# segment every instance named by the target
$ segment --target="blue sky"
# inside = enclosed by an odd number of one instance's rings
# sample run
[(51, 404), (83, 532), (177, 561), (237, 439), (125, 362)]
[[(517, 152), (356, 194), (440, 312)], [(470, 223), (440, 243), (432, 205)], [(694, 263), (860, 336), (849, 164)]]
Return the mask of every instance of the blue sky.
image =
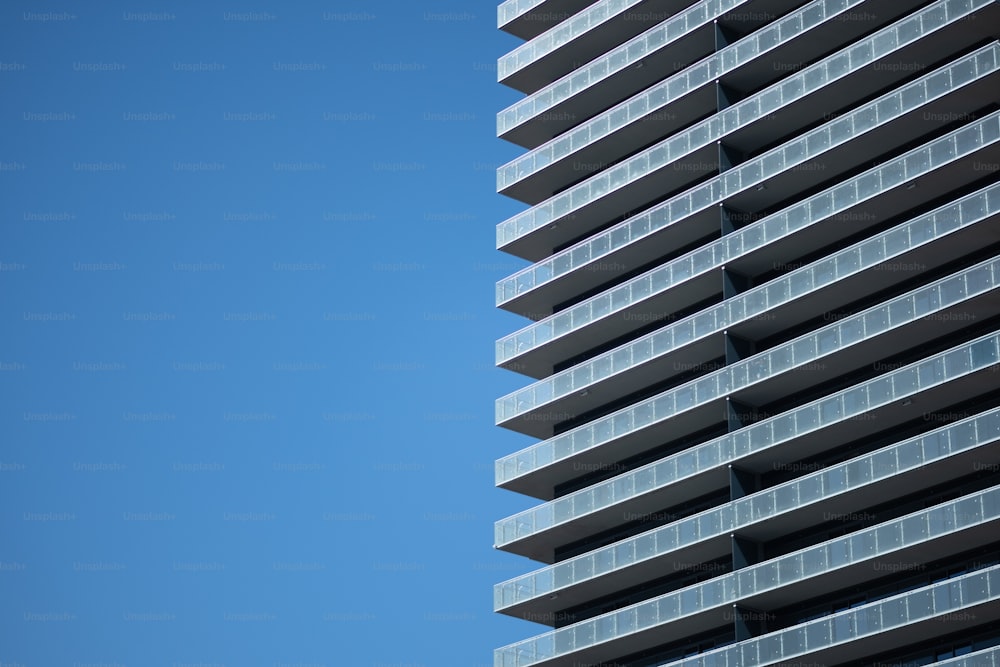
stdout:
[(4, 333), (0, 359), (0, 628), (0, 663), (30, 666), (149, 665), (470, 667), (492, 665), (492, 649), (542, 629), (492, 614), (492, 584), (532, 569), (532, 563), (492, 550), (492, 524), (532, 502), (493, 487), (493, 460), (531, 442), (492, 426), (493, 400), (527, 381), (493, 367), (493, 341), (523, 324), (492, 307), (494, 283), (524, 263), (494, 251), (494, 225), (524, 207), (495, 193), (495, 168), (520, 152), (495, 138), (495, 113), (519, 97), (495, 83), (495, 59), (519, 42), (495, 29), (495, 3), (332, 1), (292, 3), (60, 3), (8, 2), (0, 10), (0, 309)]

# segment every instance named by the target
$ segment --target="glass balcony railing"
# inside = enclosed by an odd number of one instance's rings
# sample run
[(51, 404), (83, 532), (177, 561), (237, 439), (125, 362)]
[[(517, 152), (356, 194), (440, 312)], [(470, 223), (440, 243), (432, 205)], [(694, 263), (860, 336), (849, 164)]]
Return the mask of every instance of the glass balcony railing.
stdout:
[[(591, 310), (590, 314), (579, 315), (583, 324), (611, 312), (611, 305), (605, 305), (602, 299), (617, 303), (617, 311), (631, 304), (632, 283), (649, 278), (651, 295), (716, 269), (736, 258), (837, 214), (986, 146), (1000, 139), (1000, 114), (996, 113), (856, 176), (735, 232), (686, 254), (616, 288), (578, 304), (578, 308)], [(634, 240), (623, 234), (614, 248), (603, 235), (587, 241), (498, 284), (505, 300), (538, 284), (569, 272)], [(553, 315), (498, 340), (496, 344), (496, 363), (502, 364), (534, 348), (574, 330), (572, 310)], [(943, 157), (942, 153), (950, 153), (954, 145), (954, 157)]]
[[(1000, 213), (1000, 182), (892, 229), (886, 231), (677, 322), (648, 334), (501, 398), (497, 402), (515, 409), (514, 416), (522, 415), (553, 401), (574, 394), (614, 375), (621, 373), (742, 322), (763, 317), (769, 310), (803, 297), (818, 289), (869, 269), (936, 239)], [(670, 280), (673, 266), (667, 265), (649, 273), (652, 285), (646, 298), (676, 284)]]
[(648, 630), (709, 609), (732, 605), (740, 600), (822, 575), (834, 570), (885, 557), (923, 542), (940, 539), (967, 529), (1000, 519), (1000, 487), (995, 487), (838, 538), (669, 593), (498, 649), (502, 663), (525, 667), (544, 660), (572, 653), (637, 632)]
[[(701, 26), (707, 25), (723, 14), (745, 4), (751, 0), (702, 0), (656, 26), (616, 47), (499, 113), (497, 120), (498, 135), (502, 136), (506, 132), (598, 82), (634, 65), (650, 54), (685, 36)], [(516, 69), (536, 58), (529, 58), (532, 43), (528, 42), (519, 48), (525, 48), (524, 61)], [(554, 33), (565, 24), (561, 24), (552, 29)], [(504, 65), (502, 58), (497, 69)], [(515, 57), (516, 51), (507, 56)]]
[[(1000, 599), (1000, 566), (993, 566), (865, 605), (695, 656), (664, 664), (659, 667), (753, 667), (773, 664), (821, 650), (839, 643), (851, 641), (950, 614), (956, 615), (966, 608)], [(527, 663), (498, 663), (504, 667), (521, 667)]]
[(816, 0), (801, 8), (638, 94), (499, 168), (497, 174), (497, 189), (501, 191), (556, 161), (562, 159), (633, 122), (637, 119), (667, 107), (672, 102), (702, 86), (713, 83), (716, 79), (864, 2), (864, 0)]
[[(499, 224), (497, 228), (497, 245), (501, 247), (571, 213), (645, 175), (670, 163), (696, 146), (707, 145), (729, 129), (760, 118), (899, 48), (964, 17), (992, 0), (941, 0), (936, 3), (856, 44), (770, 87), (673, 137), (664, 140), (638, 154)], [(899, 90), (884, 96), (880, 111), (872, 111), (876, 102), (866, 105), (868, 116), (849, 115), (854, 121), (848, 123), (845, 115), (809, 133), (814, 138), (808, 148), (835, 145), (866, 128), (880, 124), (871, 117), (891, 115), (898, 102), (888, 102)], [(730, 196), (744, 174), (755, 183), (761, 180), (761, 158), (727, 172), (711, 182), (713, 188), (702, 186), (658, 206), (664, 208), (696, 193), (703, 197), (718, 191), (722, 180)], [(777, 164), (780, 148), (761, 156), (769, 158), (765, 170), (783, 170), (801, 162), (800, 153), (791, 153), (783, 158), (793, 160), (786, 164)], [(956, 81), (946, 83), (939, 78), (931, 79), (928, 100), (957, 85), (965, 77), (964, 72), (955, 72)], [(756, 179), (747, 168), (756, 164)], [(926, 88), (929, 76), (919, 79)], [(825, 129), (826, 139), (821, 138)]]
[[(494, 609), (500, 610), (636, 563), (691, 545), (694, 541), (707, 539), (857, 488), (1000, 440), (1000, 408), (996, 408), (824, 469), (620, 542), (501, 583), (494, 586)], [(552, 510), (535, 525), (555, 525), (571, 514), (578, 516), (669, 485), (696, 472), (694, 457), (681, 454), (648, 465), (586, 490), (567, 503), (552, 502), (542, 506)], [(727, 463), (723, 456), (707, 463), (713, 467)], [(615, 500), (607, 499), (601, 488), (606, 491), (614, 490), (618, 496)], [(775, 441), (762, 443), (757, 449), (775, 446)], [(497, 527), (506, 530), (507, 519)]]
[[(757, 423), (693, 448), (675, 458), (664, 459), (663, 466), (677, 465), (680, 475), (695, 474), (725, 461), (730, 461), (763, 447), (792, 439), (845, 418), (879, 408), (886, 401), (893, 401), (959, 377), (969, 372), (997, 363), (997, 336), (988, 336), (979, 340), (975, 346), (961, 346), (951, 353), (932, 356), (923, 361), (774, 417)], [(582, 429), (578, 433), (570, 432), (537, 444), (498, 460), (496, 464), (496, 481), (499, 485), (595, 446), (592, 430)], [(504, 536), (498, 536), (498, 544), (518, 540), (518, 530), (525, 536), (538, 528), (534, 525), (527, 525), (522, 528), (505, 528)], [(651, 424), (655, 416), (647, 414), (641, 421)], [(915, 385), (911, 382), (914, 375), (919, 379)], [(933, 380), (940, 374), (940, 381)]]
[(989, 648), (950, 659), (940, 661), (933, 663), (935, 667), (1000, 667), (1000, 648)]
[[(521, 294), (588, 264), (675, 223), (696, 212), (703, 210), (736, 193), (722, 188), (727, 185), (722, 175), (689, 190), (647, 210), (605, 231), (557, 253), (498, 282), (496, 298), (499, 305)], [(985, 74), (988, 69), (996, 67), (997, 53), (996, 45), (990, 45), (980, 52)], [(763, 158), (759, 158), (742, 165), (751, 169), (762, 170)], [(765, 178), (781, 171), (767, 164)], [(794, 140), (785, 145), (801, 151), (801, 144)], [(816, 153), (809, 151), (807, 159), (815, 157)], [(886, 110), (891, 103), (887, 101), (882, 108)]]
[(502, 80), (526, 66), (551, 53), (563, 45), (637, 4), (643, 0), (602, 0), (581, 11), (538, 36), (523, 44), (499, 59), (498, 64), (498, 80)]
[[(695, 379), (537, 444), (531, 448), (554, 447), (555, 451), (566, 450), (577, 452), (591, 449), (631, 434), (674, 416), (795, 369), (822, 366), (820, 360), (830, 355), (924, 318), (930, 318), (969, 299), (1000, 287), (1000, 258), (993, 258), (851, 316), (847, 317), (780, 345)], [(500, 403), (497, 422), (501, 423), (516, 412), (516, 405)]]

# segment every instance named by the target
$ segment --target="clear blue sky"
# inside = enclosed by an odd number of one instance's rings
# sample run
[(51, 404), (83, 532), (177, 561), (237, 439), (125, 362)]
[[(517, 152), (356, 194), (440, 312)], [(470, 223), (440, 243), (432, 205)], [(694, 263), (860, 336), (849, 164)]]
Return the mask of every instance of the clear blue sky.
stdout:
[(495, 113), (519, 97), (495, 83), (495, 60), (519, 42), (496, 31), (494, 2), (329, 1), (284, 3), (7, 2), (0, 10), (0, 311), (3, 320), (0, 358), (0, 663), (29, 666), (136, 665), (467, 667), (492, 665), (492, 648), (543, 629), (492, 614), (492, 584), (534, 568), (533, 563), (492, 550), (492, 522), (532, 503), (493, 487), (493, 460), (531, 442), (492, 426), (493, 400), (527, 381), (493, 367), (493, 341), (523, 323), (493, 308), (494, 283), (523, 264), (494, 250), (495, 225), (524, 207), (495, 194), (495, 168), (520, 152), (495, 138)]

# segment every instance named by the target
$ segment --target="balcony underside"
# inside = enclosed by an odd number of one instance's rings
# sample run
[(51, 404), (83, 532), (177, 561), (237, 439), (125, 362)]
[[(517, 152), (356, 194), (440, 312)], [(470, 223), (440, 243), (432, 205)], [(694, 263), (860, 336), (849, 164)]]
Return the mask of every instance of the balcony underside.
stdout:
[[(965, 256), (971, 248), (990, 246), (1000, 241), (1000, 213), (842, 279), (804, 294), (792, 301), (755, 313), (746, 319), (735, 322), (689, 344), (677, 347), (644, 363), (585, 386), (499, 423), (505, 428), (542, 439), (552, 437), (558, 422), (572, 420), (612, 403), (638, 390), (690, 373), (691, 369), (711, 370), (720, 358), (726, 356), (726, 334), (750, 341), (765, 339), (830, 313), (834, 313), (869, 294), (890, 288)], [(715, 281), (721, 292), (721, 277), (714, 274)]]
[[(1000, 142), (994, 142), (975, 152), (922, 176), (916, 181), (908, 181), (808, 226), (727, 261), (728, 270), (750, 278), (770, 272), (775, 265), (792, 264), (817, 251), (895, 218), (951, 192), (976, 182), (988, 175), (978, 165), (1000, 162)], [(721, 299), (723, 284), (721, 274), (717, 269), (698, 274), (643, 302), (622, 310), (615, 317), (606, 317), (529, 349), (497, 365), (537, 379), (549, 376), (557, 364), (626, 334), (651, 321), (670, 322), (670, 315), (711, 298)], [(651, 259), (667, 245), (683, 242), (682, 232), (707, 234), (721, 225), (721, 211), (716, 208), (703, 211), (685, 219), (682, 225), (671, 225), (600, 260), (606, 264), (620, 266)], [(564, 296), (566, 292), (556, 292), (557, 288), (576, 291), (586, 285), (577, 286), (578, 282), (608, 280), (609, 276), (584, 270), (574, 272), (548, 286), (546, 297)], [(526, 300), (521, 305), (530, 306), (538, 303)]]

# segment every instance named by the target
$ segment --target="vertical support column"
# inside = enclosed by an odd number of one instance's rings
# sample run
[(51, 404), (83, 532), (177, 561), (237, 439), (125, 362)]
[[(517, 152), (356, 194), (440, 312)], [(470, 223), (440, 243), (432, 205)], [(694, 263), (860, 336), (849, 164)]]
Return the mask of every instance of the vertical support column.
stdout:
[[(764, 628), (760, 612), (738, 605), (733, 605), (733, 616), (737, 642), (762, 634)], [(731, 538), (733, 571), (761, 561), (762, 549), (760, 543), (732, 534)], [(760, 477), (756, 473), (730, 465), (730, 498), (736, 500), (760, 489)], [(756, 408), (727, 397), (725, 418), (730, 432), (741, 428), (755, 420)], [(724, 334), (725, 360), (728, 366), (753, 354), (756, 350), (753, 342), (731, 334), (727, 330)], [(749, 277), (723, 267), (722, 272), (723, 299), (728, 299), (737, 296), (753, 286)], [(723, 237), (749, 224), (752, 215), (720, 205), (720, 232)], [(719, 174), (723, 173), (745, 161), (747, 155), (734, 147), (718, 140), (717, 145)], [(717, 111), (723, 111), (745, 98), (746, 94), (720, 81), (715, 80)], [(719, 51), (739, 40), (743, 36), (737, 31), (715, 20), (715, 50)]]
[(726, 299), (739, 295), (752, 287), (751, 281), (747, 276), (737, 273), (726, 267), (722, 267), (723, 289), (723, 294)]
[(732, 611), (735, 633), (735, 640), (738, 642), (748, 640), (766, 633), (767, 629), (766, 619), (771, 616), (770, 614), (754, 608), (744, 606), (734, 603)]
[(731, 208), (721, 203), (719, 207), (721, 233), (724, 236), (742, 228), (761, 218), (761, 215)]
[[(717, 79), (715, 83), (717, 101), (716, 102), (716, 111), (721, 111), (740, 101), (745, 97), (745, 93), (737, 90)], [(719, 171), (721, 173), (744, 161), (745, 157), (738, 151), (726, 146), (721, 142), (717, 142)], [(715, 33), (715, 48), (716, 52), (720, 51), (736, 41), (742, 36), (734, 30), (723, 25), (716, 19), (714, 23)]]
[(717, 100), (717, 111), (722, 111), (739, 102), (746, 97), (746, 93), (723, 83), (719, 80), (715, 80), (715, 84)]
[(724, 332), (725, 342), (725, 357), (727, 365), (731, 365), (751, 356), (755, 353), (755, 346), (753, 342), (733, 335), (727, 331)]
[(734, 534), (731, 538), (734, 570), (741, 569), (760, 562), (761, 558), (761, 543), (738, 536)]
[[(756, 350), (754, 342), (735, 335), (726, 330), (723, 334), (725, 363), (729, 365), (736, 363), (754, 354)], [(730, 299), (744, 292), (751, 287), (752, 280), (723, 266), (722, 271), (722, 284), (723, 299)]]
[(737, 31), (721, 24), (718, 19), (714, 19), (715, 35), (715, 50), (719, 51), (733, 43), (742, 37)]
[(731, 500), (737, 500), (748, 495), (760, 490), (760, 479), (759, 475), (751, 471), (746, 470), (729, 465), (730, 479)]
[(737, 430), (753, 422), (756, 412), (755, 408), (737, 401), (727, 398), (726, 405), (726, 418), (729, 432)]
[(719, 169), (720, 174), (740, 164), (745, 161), (746, 157), (744, 153), (728, 145), (721, 141), (717, 141)]

